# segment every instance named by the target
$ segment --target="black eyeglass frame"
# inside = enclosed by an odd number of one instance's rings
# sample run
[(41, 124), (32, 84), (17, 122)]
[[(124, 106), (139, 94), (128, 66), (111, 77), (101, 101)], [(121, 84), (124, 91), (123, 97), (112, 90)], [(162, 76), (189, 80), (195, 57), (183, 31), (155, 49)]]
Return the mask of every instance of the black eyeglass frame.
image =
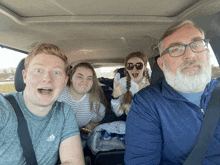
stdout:
[[(164, 50), (161, 54), (161, 58), (164, 54), (168, 53), (171, 57), (177, 57), (181, 56), (185, 54), (186, 50), (186, 47), (189, 46), (192, 52), (197, 53), (202, 52), (206, 50), (207, 50), (209, 41), (211, 40), (208, 39), (203, 39), (199, 40), (197, 40), (192, 42), (188, 44), (179, 44), (182, 45), (185, 47), (185, 49), (183, 53), (184, 54), (182, 54), (178, 56), (171, 56), (169, 52), (169, 49), (173, 47), (175, 46), (173, 46), (169, 47)], [(193, 51), (191, 47), (191, 45), (192, 43), (203, 40), (202, 41), (206, 42), (205, 43), (206, 49), (202, 51)]]

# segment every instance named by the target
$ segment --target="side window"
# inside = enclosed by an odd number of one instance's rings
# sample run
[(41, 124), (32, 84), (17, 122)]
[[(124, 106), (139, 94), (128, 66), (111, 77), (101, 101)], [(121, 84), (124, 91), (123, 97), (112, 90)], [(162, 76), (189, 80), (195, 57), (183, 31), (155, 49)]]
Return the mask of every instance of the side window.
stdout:
[(16, 68), (21, 59), (25, 58), (27, 55), (27, 54), (19, 52), (19, 51), (14, 50), (6, 48), (1, 48), (0, 46), (0, 93), (4, 93), (3, 94), (12, 92), (16, 92), (14, 85), (14, 79)]
[(220, 77), (220, 68), (218, 62), (214, 53), (209, 43), (209, 47), (208, 45), (210, 51), (211, 59), (210, 60), (212, 68), (212, 78), (216, 78)]
[(104, 77), (105, 78), (114, 78), (115, 73), (114, 72), (117, 68), (124, 67), (122, 66), (116, 66), (114, 67), (107, 67), (95, 68), (96, 73), (98, 78)]

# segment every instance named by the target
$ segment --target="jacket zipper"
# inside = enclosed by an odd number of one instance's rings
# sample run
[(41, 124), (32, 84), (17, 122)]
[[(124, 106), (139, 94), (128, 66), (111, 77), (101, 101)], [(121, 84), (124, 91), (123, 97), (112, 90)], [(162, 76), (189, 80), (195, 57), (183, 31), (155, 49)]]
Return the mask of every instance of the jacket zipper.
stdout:
[(205, 114), (205, 113), (202, 106), (202, 101), (204, 98), (204, 97), (200, 99), (200, 109), (203, 115)]

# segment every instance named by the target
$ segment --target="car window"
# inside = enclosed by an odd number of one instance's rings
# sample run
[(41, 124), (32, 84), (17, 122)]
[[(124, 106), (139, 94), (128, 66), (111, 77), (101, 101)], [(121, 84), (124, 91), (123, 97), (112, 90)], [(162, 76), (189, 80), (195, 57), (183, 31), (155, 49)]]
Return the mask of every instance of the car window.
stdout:
[(23, 53), (13, 50), (6, 48), (1, 48), (0, 46), (0, 92), (4, 94), (5, 93), (14, 92), (16, 91), (14, 85), (14, 79), (16, 68), (18, 64), (21, 60), (27, 56), (27, 54)]
[(95, 68), (96, 73), (98, 78), (102, 77), (107, 78), (114, 78), (115, 73), (113, 72), (117, 69), (122, 67), (124, 66), (116, 66), (114, 67), (105, 67)]
[(211, 56), (210, 60), (212, 67), (212, 78), (216, 78), (220, 77), (220, 68), (217, 60), (212, 48), (210, 44), (209, 45), (209, 51)]

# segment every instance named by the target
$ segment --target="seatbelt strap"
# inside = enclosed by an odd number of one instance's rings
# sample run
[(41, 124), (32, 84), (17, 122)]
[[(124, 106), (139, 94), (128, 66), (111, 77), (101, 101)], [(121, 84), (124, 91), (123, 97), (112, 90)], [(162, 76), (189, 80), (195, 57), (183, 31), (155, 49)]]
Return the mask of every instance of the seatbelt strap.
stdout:
[(26, 119), (24, 117), (19, 105), (18, 104), (16, 100), (13, 95), (9, 94), (3, 96), (9, 101), (13, 108), (17, 116), (18, 124), (18, 130), (17, 130), (20, 141), (20, 143), (22, 147), (23, 151), (23, 155), (25, 158), (27, 165), (38, 165), (35, 154), (32, 143), (31, 138), (29, 134), (27, 123)]
[(194, 148), (191, 152), (190, 154), (185, 161), (183, 165), (202, 165), (208, 149), (208, 145), (211, 143), (212, 137), (214, 133), (218, 122), (220, 118), (220, 82), (218, 82), (218, 83), (215, 87), (211, 95), (211, 97), (207, 106), (206, 112), (205, 114), (198, 138)]

